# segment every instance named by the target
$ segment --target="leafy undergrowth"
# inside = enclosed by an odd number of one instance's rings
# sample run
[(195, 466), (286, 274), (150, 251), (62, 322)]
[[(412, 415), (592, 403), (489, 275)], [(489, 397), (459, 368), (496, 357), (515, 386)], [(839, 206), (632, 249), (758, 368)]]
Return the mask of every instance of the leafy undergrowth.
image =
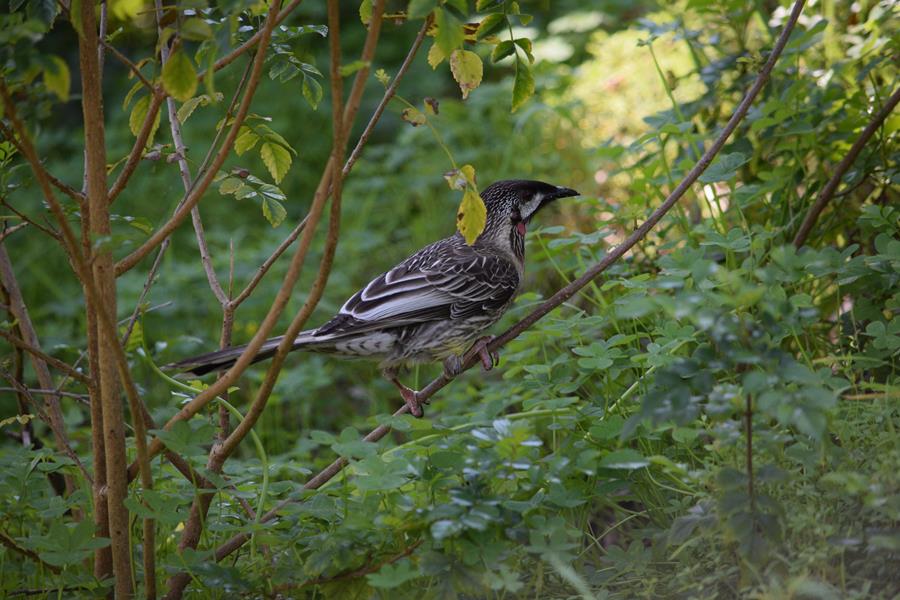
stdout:
[[(423, 419), (387, 416), (396, 403), (392, 388), (363, 367), (338, 365), (319, 356), (293, 359), (258, 426), (262, 450), (247, 445), (218, 478), (204, 469), (218, 417), (214, 410), (159, 437), (219, 486), (198, 551), (178, 551), (180, 532), (197, 490), (167, 463), (154, 462), (156, 489), (130, 499), (136, 534), (146, 513), (157, 518), (157, 561), (161, 574), (191, 573), (187, 597), (380, 598), (893, 598), (900, 594), (900, 380), (900, 230), (897, 116), (892, 117), (863, 151), (804, 248), (790, 243), (807, 209), (861, 130), (898, 82), (896, 21), (887, 2), (858, 9), (826, 1), (832, 12), (829, 26), (810, 7), (765, 90), (731, 142), (687, 197), (626, 259), (506, 347), (498, 370), (468, 373), (436, 396)], [(567, 42), (582, 49), (571, 64), (536, 63), (540, 103), (511, 117), (505, 104), (513, 81), (484, 82), (466, 102), (443, 104), (435, 125), (459, 159), (498, 179), (512, 172), (548, 178), (570, 171), (586, 196), (561, 208), (557, 222), (529, 232), (529, 287), (496, 330), (512, 323), (622, 240), (687, 172), (749, 86), (785, 15), (759, 12), (758, 3), (689, 1), (620, 32), (591, 35), (559, 25), (543, 42)], [(10, 445), (0, 455), (0, 519), (3, 531), (45, 564), (0, 549), (0, 590), (47, 589), (49, 595), (104, 595), (108, 589), (84, 565), (98, 542), (62, 519), (70, 511), (90, 511), (89, 485), (65, 499), (54, 494), (45, 477), (55, 472), (81, 477), (71, 460), (47, 449), (26, 450)], [(415, 244), (438, 236), (431, 188), (444, 160), (427, 130), (407, 128), (393, 143), (376, 146), (348, 182), (346, 193), (361, 209), (348, 213), (339, 257), (362, 257), (334, 275), (322, 312)], [(628, 65), (622, 54), (641, 53), (639, 76), (624, 82), (631, 95), (669, 100), (656, 112), (604, 103), (589, 86), (607, 56)], [(184, 331), (167, 329), (166, 320), (214, 321), (199, 300), (162, 316), (147, 313), (141, 334), (160, 363), (188, 353)], [(173, 414), (184, 394), (170, 391), (133, 355), (160, 423)], [(174, 265), (155, 293), (172, 298), (202, 276), (195, 263)], [(351, 466), (316, 492), (302, 490), (303, 481), (337, 455), (348, 457)], [(402, 193), (420, 203), (401, 229), (377, 203)], [(77, 407), (67, 413), (80, 458), (90, 465), (88, 430)], [(211, 552), (232, 536), (250, 533), (253, 539), (219, 564)], [(578, 134), (606, 109), (621, 117), (620, 128)], [(264, 510), (291, 498), (276, 520), (257, 524), (242, 504)], [(241, 408), (262, 376), (247, 376), (230, 400)], [(395, 431), (377, 444), (360, 441), (366, 431), (387, 422)], [(248, 315), (236, 323), (237, 334), (251, 334), (256, 321)], [(425, 384), (436, 371), (424, 368), (409, 378)]]

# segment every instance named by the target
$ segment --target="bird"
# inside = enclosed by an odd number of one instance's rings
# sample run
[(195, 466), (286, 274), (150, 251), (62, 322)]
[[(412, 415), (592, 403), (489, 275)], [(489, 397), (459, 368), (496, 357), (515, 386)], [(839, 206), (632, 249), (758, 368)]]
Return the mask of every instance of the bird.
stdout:
[[(505, 313), (522, 287), (525, 264), (525, 235), (532, 218), (553, 200), (581, 195), (575, 189), (534, 180), (501, 180), (487, 186), (481, 193), (486, 212), (485, 228), (470, 246), (460, 232), (426, 246), (371, 281), (346, 301), (335, 316), (318, 328), (299, 332), (290, 349), (333, 354), (343, 357), (377, 359), (385, 378), (396, 386), (411, 414), (419, 418), (424, 414), (417, 393), (400, 382), (399, 373), (412, 365), (442, 361), (445, 374), (450, 378), (458, 375), (465, 361), (474, 356), (479, 358), (485, 371), (490, 370), (500, 358), (486, 350), (492, 336), (480, 336)], [(247, 347), (236, 346), (189, 358), (167, 365), (168, 369), (200, 375), (229, 368)], [(252, 362), (258, 362), (273, 357), (284, 336), (265, 341)]]

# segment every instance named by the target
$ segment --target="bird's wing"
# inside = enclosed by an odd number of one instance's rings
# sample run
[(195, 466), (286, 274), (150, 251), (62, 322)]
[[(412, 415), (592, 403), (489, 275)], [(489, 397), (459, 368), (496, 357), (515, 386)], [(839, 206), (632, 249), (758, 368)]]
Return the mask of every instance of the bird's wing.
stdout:
[(499, 310), (511, 300), (519, 286), (519, 274), (514, 264), (506, 258), (477, 251), (460, 240), (449, 238), (429, 246), (373, 280), (347, 301), (335, 317), (316, 331), (315, 335), (344, 335), (438, 320), (463, 318)]

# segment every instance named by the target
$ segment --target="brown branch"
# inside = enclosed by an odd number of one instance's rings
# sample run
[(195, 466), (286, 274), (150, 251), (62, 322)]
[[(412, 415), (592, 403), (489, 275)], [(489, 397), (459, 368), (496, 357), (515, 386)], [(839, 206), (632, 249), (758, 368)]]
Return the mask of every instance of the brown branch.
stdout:
[[(519, 335), (541, 318), (570, 298), (618, 260), (631, 248), (644, 238), (649, 232), (686, 192), (709, 165), (734, 131), (767, 81), (776, 62), (783, 50), (802, 10), (804, 0), (795, 0), (791, 13), (767, 61), (721, 133), (692, 169), (659, 207), (629, 237), (576, 280), (561, 289), (518, 323), (496, 338), (488, 346), (489, 351), (495, 351)], [(304, 484), (304, 489), (317, 489), (340, 472), (348, 463), (342, 456)], [(220, 561), (239, 548), (250, 539), (249, 534), (242, 533), (234, 536), (219, 546), (215, 552), (215, 560)], [(427, 400), (453, 379), (442, 374), (419, 392), (419, 400)], [(364, 441), (376, 442), (392, 430), (388, 425), (381, 425), (364, 437)], [(288, 499), (279, 503), (259, 519), (264, 523), (276, 518), (279, 510), (295, 501)], [(480, 361), (471, 355), (463, 364), (461, 372), (467, 370)], [(392, 414), (396, 416), (408, 413), (409, 409), (405, 404)]]
[[(83, 194), (60, 180), (49, 172), (45, 170), (46, 175), (51, 184), (62, 192), (69, 196), (80, 205), (84, 200)], [(11, 142), (19, 153), (23, 153), (21, 147), (13, 132), (4, 124), (0, 121), (0, 132), (2, 132), (5, 138)]]
[[(0, 204), (6, 207), (24, 222), (36, 228), (58, 242), (61, 242), (61, 238), (58, 232), (48, 227), (43, 226), (15, 208), (5, 199), (0, 199)], [(6, 232), (8, 235), (9, 231)]]
[(279, 245), (275, 250), (262, 264), (252, 278), (238, 296), (231, 300), (231, 306), (235, 308), (245, 301), (257, 286), (269, 270), (286, 250), (288, 249), (302, 232), (309, 218), (308, 214), (301, 220), (284, 240)]
[(186, 197), (182, 205), (171, 218), (137, 249), (116, 264), (116, 275), (118, 276), (132, 268), (173, 232), (188, 215), (204, 194), (227, 157), (231, 150), (240, 128), (249, 112), (250, 104), (261, 78), (266, 52), (275, 22), (276, 5), (271, 8), (263, 29), (263, 36), (254, 60), (246, 91), (225, 141), (206, 172)]
[(793, 245), (797, 248), (803, 246), (817, 219), (837, 190), (845, 173), (852, 165), (873, 134), (881, 127), (883, 123), (900, 101), (900, 87), (890, 97), (881, 109), (876, 113), (847, 153), (835, 168), (831, 177), (821, 191), (807, 213), (793, 241)]
[(9, 536), (4, 532), (0, 530), (0, 544), (35, 561), (50, 571), (56, 574), (61, 573), (59, 568), (44, 561), (34, 552), (17, 544), (14, 539)]
[[(257, 45), (258, 45), (261, 39), (262, 32), (257, 32), (242, 44), (223, 57), (219, 59), (214, 63), (213, 68), (215, 72), (220, 70)], [(278, 13), (275, 22), (275, 26), (281, 24), (290, 14), (295, 8), (301, 4), (302, 0), (292, 0), (287, 6)], [(202, 81), (206, 74), (206, 69), (197, 74), (198, 80)]]
[(79, 400), (84, 402), (88, 402), (90, 398), (88, 394), (68, 392), (59, 390), (54, 388), (50, 389), (26, 388), (22, 389), (17, 387), (0, 387), (0, 391), (26, 391), (31, 394), (51, 394), (63, 397), (68, 397)]
[(112, 45), (101, 38), (100, 41), (101, 47), (109, 51), (132, 72), (137, 79), (145, 86), (150, 93), (155, 93), (155, 89), (151, 82), (143, 75), (137, 65)]
[[(9, 299), (11, 313), (15, 318), (21, 341), (31, 349), (38, 351), (31, 353), (33, 367), (41, 388), (48, 389), (53, 388), (53, 382), (47, 364), (40, 355), (46, 355), (40, 349), (40, 342), (32, 322), (8, 254), (4, 245), (0, 245), (0, 279)], [(72, 453), (70, 442), (68, 438), (58, 396), (47, 394), (43, 396), (48, 423), (54, 435), (57, 449), (65, 453)], [(67, 476), (66, 484), (67, 492), (74, 492), (74, 482)]]
[(39, 348), (32, 345), (20, 338), (11, 334), (4, 330), (0, 330), (0, 336), (16, 347), (18, 347), (48, 364), (54, 368), (60, 371), (84, 384), (88, 384), (91, 380), (86, 375), (76, 370), (68, 364), (45, 353)]
[(147, 113), (123, 168), (119, 175), (108, 192), (108, 203), (112, 203), (124, 189), (137, 167), (154, 126), (157, 115), (165, 96), (163, 88), (155, 88), (151, 93), (151, 98)]

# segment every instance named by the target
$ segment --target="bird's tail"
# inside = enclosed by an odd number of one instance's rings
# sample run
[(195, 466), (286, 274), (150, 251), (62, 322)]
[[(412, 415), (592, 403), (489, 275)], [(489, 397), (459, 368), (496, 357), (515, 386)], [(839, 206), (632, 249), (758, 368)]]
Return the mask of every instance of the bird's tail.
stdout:
[[(205, 354), (187, 358), (177, 362), (166, 365), (163, 369), (200, 375), (215, 371), (230, 368), (237, 360), (247, 347), (247, 345), (231, 347)], [(266, 360), (274, 356), (284, 336), (279, 336), (265, 341), (257, 354), (253, 357), (251, 364)], [(308, 345), (313, 342), (311, 332), (301, 332), (295, 340), (292, 346), (292, 351), (301, 347)]]

